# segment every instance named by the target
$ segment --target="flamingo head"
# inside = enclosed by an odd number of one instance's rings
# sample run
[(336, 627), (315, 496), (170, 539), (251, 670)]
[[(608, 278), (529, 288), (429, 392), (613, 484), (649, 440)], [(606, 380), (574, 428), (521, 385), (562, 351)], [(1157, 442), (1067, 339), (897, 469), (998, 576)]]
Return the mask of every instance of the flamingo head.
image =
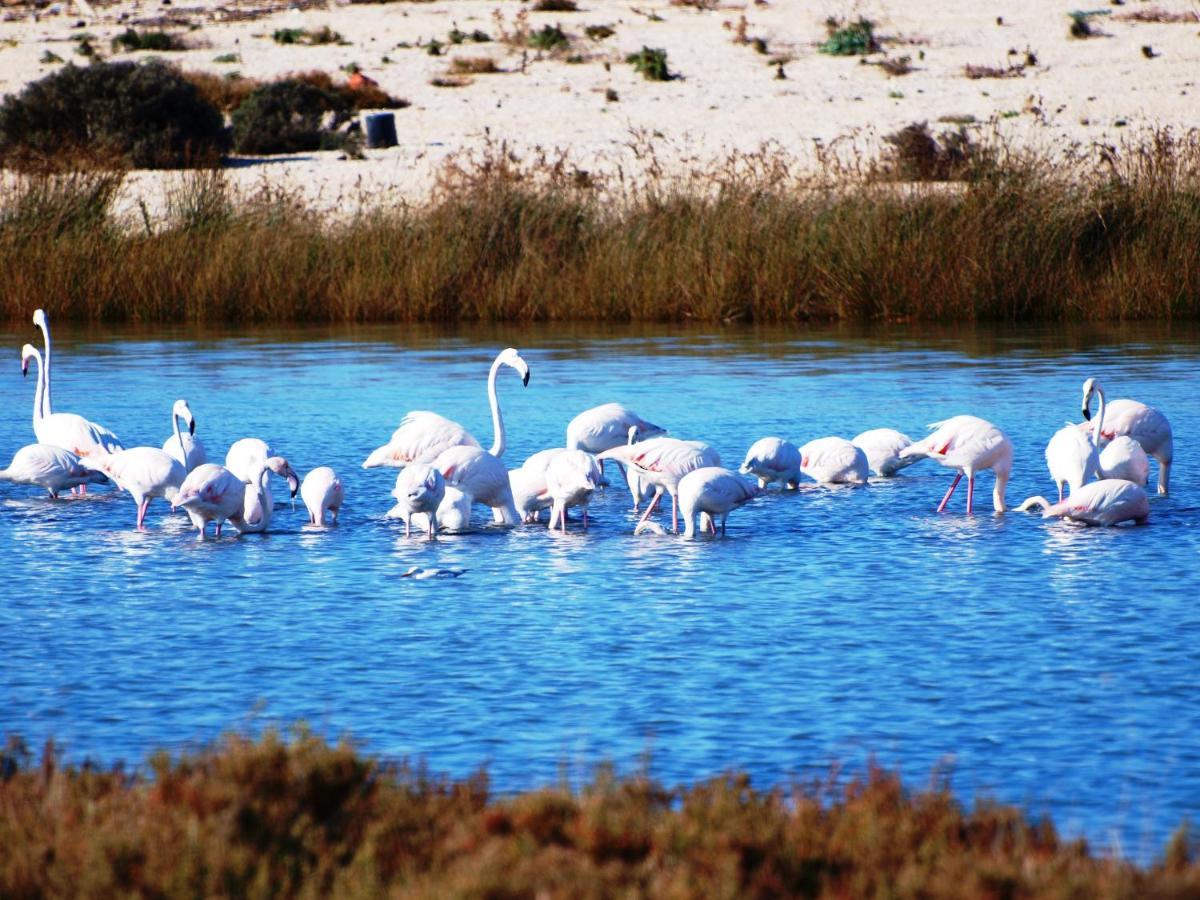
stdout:
[(520, 355), (518, 350), (514, 348), (507, 348), (500, 354), (498, 358), (500, 362), (513, 368), (522, 376), (523, 387), (529, 384), (530, 372), (528, 365)]
[(273, 456), (266, 461), (266, 467), (281, 477), (286, 478), (289, 488), (291, 497), (295, 498), (300, 486), (300, 482), (296, 473), (285, 458), (277, 456)]
[(187, 423), (189, 434), (194, 435), (196, 426), (195, 419), (186, 400), (180, 399), (173, 404), (173, 415), (183, 419)]
[(414, 577), (423, 570), (419, 567), (415, 566), (411, 566), (403, 573), (399, 576), (403, 578)]
[(22, 348), (22, 372), (23, 376), (28, 374), (29, 361), (34, 358), (40, 356), (36, 348), (29, 344), (25, 344)]
[(1093, 395), (1099, 387), (1095, 378), (1090, 377), (1083, 383), (1082, 406), (1082, 413), (1085, 419), (1090, 421), (1091, 417), (1090, 406), (1090, 402)]
[(43, 329), (48, 329), (48, 318), (44, 310), (39, 308), (34, 311), (32, 318), (33, 324)]

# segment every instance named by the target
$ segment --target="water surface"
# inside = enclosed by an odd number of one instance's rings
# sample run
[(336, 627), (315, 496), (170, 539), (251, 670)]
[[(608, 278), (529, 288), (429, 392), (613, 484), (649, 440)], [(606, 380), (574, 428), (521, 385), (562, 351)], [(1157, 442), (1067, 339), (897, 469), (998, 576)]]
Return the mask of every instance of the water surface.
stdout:
[[(1053, 816), (1060, 829), (1142, 860), (1158, 850), (1174, 825), (1200, 808), (1200, 641), (1200, 511), (1191, 436), (1200, 431), (1200, 344), (1194, 331), (861, 333), (851, 331), (589, 332), (553, 328), (464, 332), (377, 328), (346, 331), (120, 334), (57, 330), (55, 401), (113, 429), (130, 445), (163, 443), (174, 399), (187, 397), (212, 458), (241, 436), (265, 437), (300, 470), (332, 464), (346, 480), (348, 500), (338, 529), (309, 529), (302, 509), (278, 508), (271, 535), (201, 541), (160, 500), (151, 505), (148, 534), (135, 534), (133, 501), (115, 493), (51, 503), (29, 488), (0, 485), (0, 556), (7, 573), (0, 603), (0, 727), (37, 743), (53, 735), (73, 758), (142, 760), (151, 749), (207, 741), (227, 729), (303, 720), (332, 735), (351, 733), (373, 753), (424, 758), (433, 769), (464, 776), (484, 764), (502, 791), (584, 776), (602, 759), (629, 770), (648, 754), (653, 773), (670, 783), (694, 781), (731, 768), (749, 770), (759, 785), (826, 774), (832, 764), (897, 766), (914, 785), (945, 769), (963, 798), (987, 795)], [(496, 350), (518, 345), (533, 371), (528, 389), (507, 369), (500, 374), (511, 464), (562, 441), (565, 423), (584, 407), (619, 399), (680, 436), (708, 439), (733, 467), (756, 438), (777, 433), (795, 441), (889, 425), (919, 436), (926, 423), (967, 411), (1001, 424), (1016, 445), (1010, 502), (1052, 490), (1041, 455), (1047, 438), (1078, 411), (1081, 381), (1096, 374), (1113, 397), (1131, 396), (1162, 408), (1175, 426), (1177, 453), (1172, 498), (1154, 501), (1150, 526), (1092, 531), (989, 510), (991, 474), (981, 476), (981, 514), (965, 517), (961, 492), (946, 515), (933, 514), (952, 473), (929, 462), (865, 488), (775, 493), (732, 515), (726, 540), (634, 537), (627, 493), (613, 489), (593, 504), (593, 530), (559, 535), (534, 526), (423, 542), (384, 517), (395, 472), (358, 467), (409, 409), (435, 409), (491, 442), (484, 376)], [(35, 330), (0, 335), (13, 354), (0, 382), (0, 457), (31, 441), (32, 378), (20, 379), (16, 350)], [(412, 582), (398, 577), (411, 565), (466, 567), (461, 580)]]

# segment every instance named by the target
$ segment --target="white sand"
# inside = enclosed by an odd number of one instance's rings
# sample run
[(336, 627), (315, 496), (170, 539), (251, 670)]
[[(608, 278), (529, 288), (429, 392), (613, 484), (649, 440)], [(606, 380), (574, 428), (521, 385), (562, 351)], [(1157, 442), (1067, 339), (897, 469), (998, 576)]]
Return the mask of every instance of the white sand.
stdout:
[[(176, 1), (176, 6), (142, 1), (95, 7), (94, 19), (60, 3), (34, 14), (28, 6), (5, 6), (0, 28), (0, 92), (13, 92), (57, 67), (39, 62), (46, 50), (74, 61), (74, 38), (86, 30), (106, 58), (136, 58), (147, 54), (112, 54), (109, 40), (130, 24), (168, 14), (201, 27), (179, 29), (197, 49), (163, 55), (187, 69), (229, 72), (264, 79), (295, 70), (321, 69), (334, 74), (353, 61), (386, 90), (414, 104), (396, 113), (400, 145), (353, 161), (325, 152), (235, 168), (230, 175), (239, 185), (278, 184), (300, 189), (319, 206), (336, 209), (365, 198), (422, 198), (448, 154), (478, 151), (489, 142), (504, 141), (528, 155), (537, 149), (566, 151), (584, 169), (635, 174), (644, 171), (646, 146), (671, 167), (706, 166), (728, 154), (773, 145), (809, 166), (817, 145), (877, 150), (880, 137), (913, 122), (972, 118), (978, 127), (1042, 149), (1116, 141), (1134, 130), (1162, 126), (1184, 129), (1200, 125), (1200, 22), (1155, 24), (1119, 20), (1120, 15), (1155, 8), (1177, 13), (1200, 13), (1200, 3), (1180, 0), (1101, 7), (1113, 14), (1091, 20), (1103, 35), (1084, 40), (1068, 37), (1070, 3), (1028, 0), (949, 4), (938, 0), (815, 3), (786, 0), (702, 10), (660, 2), (579, 0), (582, 12), (528, 14), (533, 29), (556, 22), (571, 36), (581, 64), (500, 43), (454, 45), (438, 58), (415, 44), (445, 39), (452, 27), (501, 37), (496, 15), (512, 30), (517, 12), (530, 4), (444, 0), (286, 10), (254, 21), (219, 22), (222, 11), (246, 11), (263, 5)], [(869, 60), (910, 56), (914, 71), (898, 78), (853, 58), (817, 53), (829, 15), (874, 20), (885, 50)], [(465, 88), (434, 87), (430, 79), (445, 74), (453, 56), (493, 56), (505, 73), (473, 76)], [(644, 45), (665, 48), (677, 81), (645, 82), (623, 58)], [(270, 38), (276, 28), (325, 26), (342, 33), (347, 45), (280, 46)], [(1028, 48), (1038, 60), (1019, 77), (969, 80), (963, 66), (1021, 63)], [(747, 36), (766, 39), (768, 55), (733, 40), (741, 16), (748, 20)], [(596, 43), (582, 35), (589, 24), (608, 24), (616, 35)], [(165, 176), (144, 172), (136, 183), (155, 191)], [(786, 80), (777, 80), (773, 57), (783, 57)], [(215, 57), (233, 53), (237, 63), (216, 63)]]

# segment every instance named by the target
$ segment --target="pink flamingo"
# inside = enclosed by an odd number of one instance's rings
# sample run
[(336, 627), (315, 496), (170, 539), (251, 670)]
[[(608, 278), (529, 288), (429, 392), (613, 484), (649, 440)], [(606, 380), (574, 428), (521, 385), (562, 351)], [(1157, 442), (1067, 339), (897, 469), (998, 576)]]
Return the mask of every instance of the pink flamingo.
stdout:
[(1145, 523), (1150, 513), (1149, 499), (1144, 489), (1133, 482), (1121, 479), (1105, 479), (1088, 483), (1072, 490), (1068, 498), (1054, 505), (1041, 495), (1029, 498), (1018, 507), (1018, 511), (1026, 511), (1040, 506), (1043, 518), (1057, 517), (1084, 525), (1112, 526), (1127, 521), (1133, 521), (1139, 524)]
[(665, 489), (671, 495), (673, 529), (678, 534), (678, 485), (683, 476), (696, 469), (720, 465), (720, 457), (714, 448), (704, 442), (683, 440), (667, 437), (658, 437), (646, 441), (614, 447), (597, 455), (597, 460), (612, 459), (630, 466), (642, 479), (655, 487), (655, 495), (639, 521), (639, 526), (646, 521), (658, 504)]
[(901, 460), (921, 453), (945, 466), (959, 470), (936, 511), (943, 511), (965, 472), (968, 477), (967, 515), (972, 514), (975, 478), (978, 472), (989, 468), (994, 471), (996, 480), (993, 496), (995, 512), (1005, 511), (1005, 494), (1012, 467), (1013, 453), (1012, 443), (998, 427), (980, 418), (967, 415), (960, 415), (928, 426), (934, 433), (900, 451)]
[[(1137, 441), (1147, 455), (1156, 458), (1159, 464), (1157, 494), (1167, 495), (1170, 471), (1173, 459), (1173, 433), (1169, 421), (1160, 411), (1137, 401), (1126, 399), (1117, 399), (1108, 404), (1100, 436), (1101, 448), (1117, 436), (1126, 435)], [(1090, 407), (1092, 394), (1099, 395), (1102, 411), (1104, 408), (1104, 392), (1095, 378), (1088, 378), (1083, 385), (1082, 412), (1086, 421), (1075, 426), (1085, 432), (1092, 428)]]

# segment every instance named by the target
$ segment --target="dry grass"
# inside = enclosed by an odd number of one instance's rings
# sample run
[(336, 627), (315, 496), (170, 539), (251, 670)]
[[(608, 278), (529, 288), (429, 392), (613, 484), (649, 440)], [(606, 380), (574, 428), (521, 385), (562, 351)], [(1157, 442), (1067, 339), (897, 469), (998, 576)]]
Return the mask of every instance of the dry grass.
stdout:
[(1158, 7), (1147, 8), (1115, 13), (1112, 17), (1115, 20), (1145, 23), (1172, 24), (1200, 24), (1200, 12), (1192, 11), (1185, 11), (1171, 12)]
[(762, 790), (741, 775), (729, 775), (671, 790), (642, 775), (619, 778), (603, 767), (582, 788), (552, 787), (508, 797), (493, 797), (484, 774), (456, 782), (361, 755), (350, 744), (331, 745), (302, 731), (288, 741), (270, 733), (258, 741), (230, 736), (211, 748), (172, 759), (157, 754), (142, 772), (61, 766), (51, 745), (38, 763), (15, 741), (0, 756), (0, 895), (15, 900), (44, 896), (454, 897), (931, 897), (1183, 897), (1200, 892), (1200, 875), (1185, 828), (1179, 831), (1158, 862), (1144, 868), (1090, 852), (1085, 843), (1062, 841), (1049, 821), (1031, 821), (1014, 808), (983, 802), (964, 810), (944, 784), (908, 792), (894, 774), (875, 770), (860, 778)]
[(423, 205), (372, 208), (346, 221), (328, 221), (285, 194), (235, 198), (219, 173), (198, 176), (178, 191), (165, 218), (118, 223), (112, 211), (119, 175), (10, 179), (0, 192), (0, 318), (24, 322), (32, 296), (56, 318), (80, 321), (200, 322), (719, 321), (731, 318), (768, 323), (816, 321), (1094, 321), (1200, 319), (1200, 132), (1177, 137), (1162, 131), (1144, 142), (1067, 162), (1006, 153), (956, 130), (937, 136), (910, 129), (885, 158), (853, 174), (833, 171), (806, 181), (788, 175), (785, 161), (761, 156), (684, 183), (662, 180), (624, 189), (559, 161), (516, 162), (503, 150), (451, 171), (435, 196)]
[(1024, 77), (1024, 64), (1010, 64), (998, 66), (966, 64), (963, 69), (965, 77), (972, 80), (985, 79), (996, 79)]
[(450, 60), (450, 74), (457, 75), (493, 74), (502, 72), (493, 58), (484, 56), (485, 57), (456, 57)]

